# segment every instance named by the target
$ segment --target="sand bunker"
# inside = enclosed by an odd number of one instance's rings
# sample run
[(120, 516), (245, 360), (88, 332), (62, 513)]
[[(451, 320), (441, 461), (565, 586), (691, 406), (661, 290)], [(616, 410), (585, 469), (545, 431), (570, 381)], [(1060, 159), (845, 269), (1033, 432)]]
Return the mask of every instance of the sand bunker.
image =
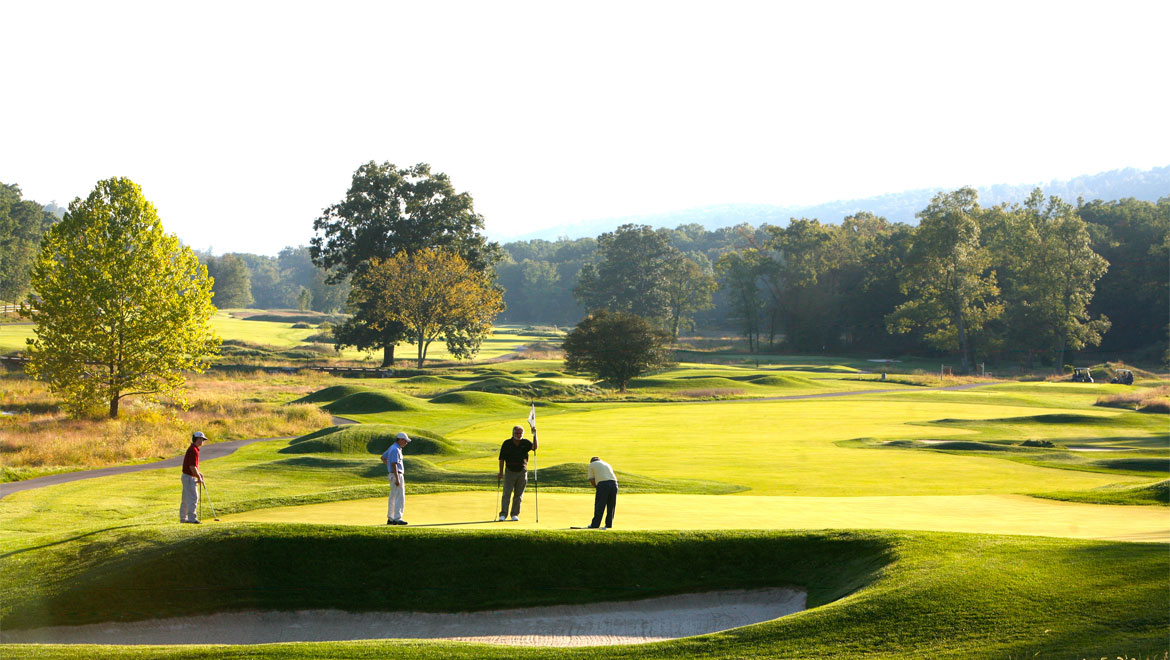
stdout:
[(351, 613), (335, 610), (315, 610), (291, 612), (243, 612), (137, 622), (97, 624), (25, 630), (11, 630), (0, 632), (0, 643), (183, 644), (246, 644), (374, 639), (434, 639), (532, 646), (592, 646), (654, 642), (710, 633), (775, 619), (805, 609), (806, 592), (792, 589), (763, 589), (710, 592), (631, 601), (465, 613), (421, 613), (415, 612)]

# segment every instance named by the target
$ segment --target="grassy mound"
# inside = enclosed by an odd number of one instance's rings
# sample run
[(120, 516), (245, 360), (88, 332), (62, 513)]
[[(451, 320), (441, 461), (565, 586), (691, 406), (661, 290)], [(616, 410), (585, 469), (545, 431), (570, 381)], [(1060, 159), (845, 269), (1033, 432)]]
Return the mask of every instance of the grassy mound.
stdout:
[(988, 443), (972, 441), (943, 441), (928, 443), (922, 445), (926, 448), (931, 449), (965, 451), (1011, 451), (1014, 447), (992, 443)]
[(514, 377), (516, 373), (499, 369), (489, 368), (475, 369), (475, 372), (480, 378), (487, 377)]
[(770, 387), (814, 387), (820, 385), (815, 381), (805, 377), (780, 374), (778, 375), (763, 375), (744, 377), (743, 380), (758, 385)]
[(476, 391), (510, 395), (526, 399), (545, 398), (561, 396), (572, 396), (579, 393), (578, 387), (546, 379), (540, 379), (529, 382), (524, 382), (514, 378), (507, 377), (497, 377), (472, 383), (463, 387), (463, 391)]
[(458, 383), (452, 380), (436, 376), (428, 375), (420, 375), (403, 379), (399, 382), (410, 384), (432, 386), (451, 386)]
[(703, 389), (743, 389), (744, 383), (724, 377), (702, 376), (685, 377), (669, 378), (653, 377), (632, 379), (629, 384), (630, 388), (664, 391), (692, 390)]
[[(1058, 657), (1161, 657), (1167, 646), (1170, 558), (1162, 544), (1076, 541), (1062, 539), (951, 534), (857, 532), (658, 532), (484, 531), (472, 533), (418, 529), (234, 524), (103, 529), (0, 557), (0, 624), (7, 629), (255, 610), (341, 609), (358, 612), (406, 610), (461, 611), (633, 599), (708, 590), (792, 586), (808, 590), (808, 612), (722, 633), (657, 644), (607, 647), (602, 650), (497, 647), (436, 642), (374, 641), (234, 647), (11, 647), (12, 655), (23, 657), (178, 657), (321, 658), (394, 657), (523, 658), (606, 657), (632, 660), (669, 657), (760, 658), (820, 657), (829, 648), (834, 656), (894, 659), (929, 657), (965, 658)], [(524, 580), (498, 568), (524, 557)], [(182, 557), (185, 587), (174, 588), (176, 557)]]
[(364, 391), (347, 395), (323, 407), (333, 414), (361, 414), (387, 412), (420, 411), (427, 409), (427, 403), (420, 399), (403, 394), (381, 391)]
[(564, 373), (557, 371), (544, 371), (535, 373), (534, 376), (537, 378), (561, 378), (568, 377)]
[[(675, 493), (719, 495), (745, 491), (746, 487), (721, 482), (692, 479), (657, 479), (621, 471), (616, 471), (621, 493)], [(539, 479), (542, 486), (591, 488), (586, 479), (588, 463), (564, 463), (539, 469)]]
[(356, 425), (333, 426), (292, 440), (280, 453), (331, 453), (354, 454), (382, 454), (395, 439), (397, 432), (404, 431), (411, 437), (407, 452), (411, 454), (434, 454), (449, 455), (458, 453), (457, 445), (441, 435), (422, 429), (384, 424), (362, 424)]
[(445, 394), (431, 400), (431, 404), (462, 406), (476, 408), (484, 413), (507, 413), (526, 409), (529, 405), (520, 398), (509, 395), (475, 391), (459, 391)]
[(1032, 496), (1065, 501), (1099, 504), (1136, 505), (1160, 505), (1164, 506), (1170, 504), (1170, 479), (1148, 484), (1133, 486), (1114, 486), (1084, 491), (1045, 493), (1035, 494)]
[[(758, 586), (807, 585), (814, 605), (834, 600), (868, 584), (891, 559), (890, 542), (860, 535), (693, 534), (640, 533), (587, 538), (568, 532), (536, 533), (483, 532), (465, 535), (414, 529), (408, 534), (389, 534), (383, 528), (247, 525), (207, 525), (193, 533), (177, 525), (148, 529), (101, 531), (69, 545), (80, 555), (66, 562), (55, 549), (36, 550), (13, 575), (14, 561), (6, 561), (0, 624), (8, 628), (134, 620), (248, 609), (272, 610), (341, 609), (352, 611), (452, 611), (649, 597), (691, 591)], [(528, 557), (524, 580), (515, 580), (497, 569), (519, 556)], [(185, 589), (173, 589), (176, 557), (183, 557)], [(43, 570), (25, 573), (31, 562)], [(118, 553), (97, 550), (117, 546)], [(189, 597), (194, 588), (201, 598)], [(396, 588), (384, 587), (392, 579)]]
[(1110, 459), (1095, 461), (1091, 464), (1106, 469), (1150, 473), (1165, 473), (1170, 472), (1170, 461), (1166, 458), (1144, 457), (1127, 457), (1123, 458)]
[(359, 385), (339, 385), (332, 386), (319, 390), (294, 401), (293, 403), (313, 403), (332, 402), (347, 396), (363, 392), (373, 391), (371, 388)]

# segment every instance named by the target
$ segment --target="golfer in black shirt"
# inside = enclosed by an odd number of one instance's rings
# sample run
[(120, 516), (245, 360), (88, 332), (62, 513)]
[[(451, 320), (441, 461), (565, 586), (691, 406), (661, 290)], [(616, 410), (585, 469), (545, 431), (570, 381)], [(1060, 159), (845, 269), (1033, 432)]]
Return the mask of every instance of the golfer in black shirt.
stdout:
[[(509, 515), (512, 521), (518, 521), (521, 508), (522, 497), (527, 483), (527, 464), (529, 451), (536, 452), (538, 445), (536, 430), (533, 426), (533, 438), (531, 442), (523, 438), (523, 427), (514, 425), (511, 439), (503, 441), (499, 454), (499, 468), (498, 481), (502, 480), (503, 493), (498, 521), (507, 520)], [(509, 500), (511, 504), (509, 511)]]

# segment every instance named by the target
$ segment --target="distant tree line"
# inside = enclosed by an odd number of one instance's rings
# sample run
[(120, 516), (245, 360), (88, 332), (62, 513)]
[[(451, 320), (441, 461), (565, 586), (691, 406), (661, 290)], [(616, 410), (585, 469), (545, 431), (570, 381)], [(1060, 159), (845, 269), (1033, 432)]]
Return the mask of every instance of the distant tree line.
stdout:
[(349, 278), (343, 275), (335, 283), (329, 281), (330, 273), (314, 265), (307, 245), (281, 249), (277, 257), (236, 252), (213, 257), (209, 252), (196, 253), (215, 281), (214, 289), (216, 306), (222, 308), (296, 309), (332, 313), (343, 311), (349, 291)]
[[(196, 253), (213, 278), (216, 307), (296, 308), (326, 312), (347, 311), (353, 320), (338, 330), (340, 344), (383, 350), (391, 362), (394, 343), (411, 335), (399, 312), (388, 314), (369, 293), (351, 297), (351, 279), (374, 260), (434, 247), (457, 255), (503, 290), (502, 322), (572, 325), (599, 309), (640, 315), (673, 338), (690, 329), (733, 332), (745, 338), (750, 351), (954, 355), (962, 369), (986, 359), (1060, 365), (1068, 352), (1090, 347), (1149, 360), (1164, 359), (1170, 337), (1170, 196), (1155, 202), (1132, 199), (1069, 203), (1036, 190), (1021, 204), (980, 205), (976, 191), (966, 188), (938, 195), (917, 214), (918, 226), (893, 222), (862, 210), (835, 224), (795, 217), (785, 225), (740, 225), (709, 230), (695, 223), (664, 230), (629, 223), (595, 238), (520, 241), (498, 246), (482, 238), (483, 221), (465, 193), (456, 193), (446, 177), (421, 164), (410, 169), (369, 162), (356, 172), (348, 196), (317, 220), (312, 246), (285, 247), (278, 256)], [(24, 198), (14, 184), (0, 186), (0, 300), (21, 300), (29, 291), (28, 272), (41, 237), (58, 217)], [(454, 352), (482, 337), (479, 321), (468, 317), (441, 330)]]
[(1068, 352), (1094, 346), (1106, 351), (1162, 360), (1167, 347), (1170, 312), (1170, 199), (1078, 202), (1075, 206), (1035, 190), (1023, 204), (981, 207), (975, 190), (967, 188), (939, 195), (917, 214), (918, 226), (892, 222), (863, 211), (835, 224), (794, 217), (787, 226), (747, 225), (709, 230), (694, 224), (666, 230), (628, 224), (593, 239), (533, 240), (502, 245), (506, 257), (496, 268), (507, 306), (503, 321), (573, 325), (591, 309), (639, 313), (676, 337), (679, 329), (731, 330), (746, 338), (751, 351), (839, 352), (955, 355), (960, 370), (986, 359), (1060, 365)]

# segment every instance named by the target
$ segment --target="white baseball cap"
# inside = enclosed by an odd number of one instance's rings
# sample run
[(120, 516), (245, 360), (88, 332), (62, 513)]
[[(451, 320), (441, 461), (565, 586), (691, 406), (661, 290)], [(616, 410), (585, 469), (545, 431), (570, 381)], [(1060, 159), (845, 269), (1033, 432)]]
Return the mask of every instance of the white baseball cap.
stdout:
[(206, 439), (206, 437), (203, 432), (199, 431), (197, 431), (192, 434), (192, 439)]
[(396, 440), (404, 440), (409, 443), (412, 439), (404, 432), (399, 432), (396, 436)]

